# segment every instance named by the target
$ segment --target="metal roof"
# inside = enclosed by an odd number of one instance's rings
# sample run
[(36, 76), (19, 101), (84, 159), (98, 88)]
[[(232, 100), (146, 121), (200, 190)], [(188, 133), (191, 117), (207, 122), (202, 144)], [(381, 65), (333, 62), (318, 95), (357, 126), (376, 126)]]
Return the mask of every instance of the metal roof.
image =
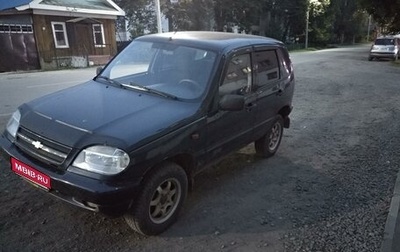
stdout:
[(125, 14), (123, 10), (111, 0), (0, 0), (0, 11), (5, 10), (16, 8), (19, 11), (30, 9), (35, 10), (41, 10), (49, 12), (53, 11), (57, 12), (66, 12), (87, 13), (109, 15), (124, 16)]
[(135, 40), (140, 40), (155, 41), (179, 44), (197, 47), (206, 49), (222, 51), (226, 50), (230, 50), (232, 48), (237, 48), (249, 46), (266, 45), (273, 45), (284, 46), (282, 42), (272, 38), (253, 35), (223, 32), (201, 31), (187, 31), (185, 32), (173, 32), (154, 34), (146, 35), (138, 38)]
[(25, 5), (31, 2), (33, 0), (14, 0), (10, 1), (11, 0), (7, 1), (0, 1), (0, 11), (17, 7), (23, 5)]
[(105, 10), (114, 11), (116, 10), (105, 1), (101, 0), (42, 0), (40, 4), (52, 5), (57, 6), (62, 6), (74, 8), (90, 9)]

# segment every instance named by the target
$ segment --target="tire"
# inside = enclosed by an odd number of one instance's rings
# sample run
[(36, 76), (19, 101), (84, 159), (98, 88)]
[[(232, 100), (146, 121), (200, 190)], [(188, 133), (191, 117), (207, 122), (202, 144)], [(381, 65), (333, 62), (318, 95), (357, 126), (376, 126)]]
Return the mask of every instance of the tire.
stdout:
[(186, 173), (181, 167), (174, 163), (166, 162), (152, 170), (149, 175), (145, 178), (141, 193), (133, 203), (133, 205), (124, 216), (126, 222), (132, 229), (141, 234), (150, 236), (159, 234), (167, 229), (176, 221), (185, 199), (187, 195), (188, 187), (188, 181)]
[(278, 115), (277, 115), (271, 127), (265, 135), (261, 138), (255, 141), (255, 146), (256, 154), (262, 157), (266, 158), (270, 157), (274, 155), (278, 149), (280, 145), (283, 133), (283, 128), (284, 128), (282, 116)]
[(372, 61), (373, 59), (373, 57), (368, 57), (368, 61)]

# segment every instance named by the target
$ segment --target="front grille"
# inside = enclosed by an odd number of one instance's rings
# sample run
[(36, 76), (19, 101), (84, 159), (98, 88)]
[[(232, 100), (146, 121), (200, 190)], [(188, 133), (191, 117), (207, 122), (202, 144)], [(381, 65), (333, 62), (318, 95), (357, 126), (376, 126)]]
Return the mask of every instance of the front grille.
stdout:
[(15, 144), (25, 153), (40, 160), (50, 164), (59, 166), (64, 162), (71, 150), (71, 148), (43, 137), (24, 128), (20, 127), (18, 131)]

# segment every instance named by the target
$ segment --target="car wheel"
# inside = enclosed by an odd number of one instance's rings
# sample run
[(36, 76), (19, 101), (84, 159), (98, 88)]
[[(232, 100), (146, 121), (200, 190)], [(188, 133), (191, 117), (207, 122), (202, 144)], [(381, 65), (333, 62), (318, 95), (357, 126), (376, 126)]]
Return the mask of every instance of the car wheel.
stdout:
[(255, 147), (257, 155), (267, 158), (273, 156), (279, 148), (283, 133), (283, 120), (282, 116), (278, 115), (277, 115), (271, 127), (265, 135), (261, 138), (255, 141)]
[(176, 220), (187, 194), (188, 188), (188, 180), (185, 171), (179, 166), (176, 163), (164, 163), (151, 171), (144, 181), (142, 191), (133, 205), (124, 216), (126, 222), (135, 231), (144, 235), (156, 235), (161, 233), (171, 226)]
[(373, 57), (368, 57), (368, 60), (371, 61), (373, 60)]

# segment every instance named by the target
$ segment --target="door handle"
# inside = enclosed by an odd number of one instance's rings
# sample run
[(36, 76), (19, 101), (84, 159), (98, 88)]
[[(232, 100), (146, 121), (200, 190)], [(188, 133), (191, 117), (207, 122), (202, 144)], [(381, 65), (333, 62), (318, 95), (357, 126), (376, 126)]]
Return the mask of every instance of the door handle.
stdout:
[(245, 105), (245, 109), (248, 111), (250, 111), (257, 106), (255, 105), (257, 104), (251, 103), (249, 103)]

